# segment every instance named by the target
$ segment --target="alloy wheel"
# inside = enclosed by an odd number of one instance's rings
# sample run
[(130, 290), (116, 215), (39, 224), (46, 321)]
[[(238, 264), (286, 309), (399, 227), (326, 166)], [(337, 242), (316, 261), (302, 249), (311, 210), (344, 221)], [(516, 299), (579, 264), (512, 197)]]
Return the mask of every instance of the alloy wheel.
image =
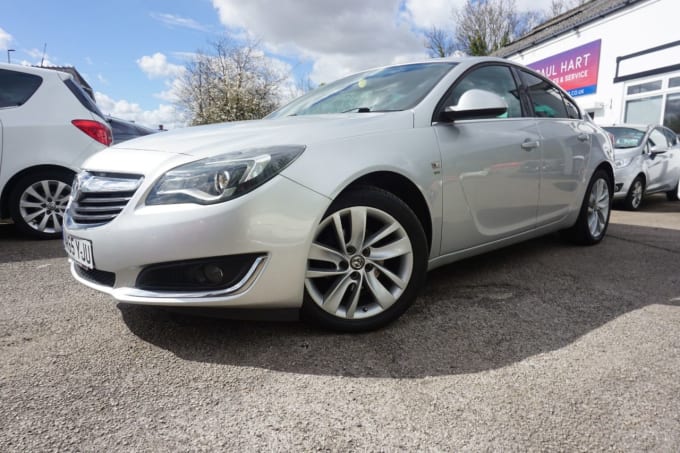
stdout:
[(587, 214), (588, 222), (588, 228), (590, 233), (593, 238), (599, 238), (603, 233), (607, 225), (610, 208), (610, 196), (608, 184), (603, 178), (598, 178), (592, 186), (589, 197)]
[(409, 284), (414, 268), (413, 247), (405, 228), (393, 217), (383, 210), (366, 206), (353, 206), (335, 212), (323, 220), (318, 226), (308, 259), (305, 286), (313, 302), (330, 315), (344, 319), (361, 319), (375, 316), (390, 308), (400, 297)]
[(640, 179), (636, 179), (633, 184), (631, 191), (631, 199), (630, 203), (633, 208), (636, 209), (640, 206), (642, 200), (643, 194), (643, 185)]
[(34, 183), (27, 187), (21, 195), (19, 201), (19, 211), (21, 216), (28, 226), (38, 232), (52, 234), (61, 232), (64, 215), (71, 191), (71, 186), (61, 181), (55, 180), (42, 180)]

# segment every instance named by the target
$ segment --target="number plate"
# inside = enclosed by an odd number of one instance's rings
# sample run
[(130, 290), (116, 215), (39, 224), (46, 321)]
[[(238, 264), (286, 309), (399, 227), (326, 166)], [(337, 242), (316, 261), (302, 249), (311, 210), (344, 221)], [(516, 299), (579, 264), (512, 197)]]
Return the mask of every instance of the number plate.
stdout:
[(93, 253), (91, 241), (75, 237), (68, 234), (64, 234), (64, 243), (65, 249), (69, 257), (77, 263), (89, 269), (94, 269)]

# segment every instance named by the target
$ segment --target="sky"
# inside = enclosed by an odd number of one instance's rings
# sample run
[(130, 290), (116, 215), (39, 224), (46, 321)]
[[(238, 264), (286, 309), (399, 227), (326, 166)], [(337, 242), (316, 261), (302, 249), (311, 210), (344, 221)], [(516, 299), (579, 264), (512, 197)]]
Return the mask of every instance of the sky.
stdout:
[[(289, 85), (294, 88), (297, 82), (308, 79), (314, 84), (326, 83), (353, 72), (377, 66), (426, 58), (423, 31), (433, 26), (453, 28), (452, 11), (464, 4), (465, 0), (121, 0), (102, 1), (63, 0), (1, 0), (0, 29), (0, 61), (6, 62), (9, 48), (11, 63), (74, 66), (94, 89), (97, 102), (104, 113), (156, 128), (160, 124), (169, 129), (181, 127), (187, 122), (175, 105), (175, 93), (185, 65), (196, 51), (209, 49), (210, 43), (222, 38), (239, 39), (250, 37), (259, 41), (267, 57), (290, 74)], [(519, 10), (548, 8), (551, 0), (514, 0)]]

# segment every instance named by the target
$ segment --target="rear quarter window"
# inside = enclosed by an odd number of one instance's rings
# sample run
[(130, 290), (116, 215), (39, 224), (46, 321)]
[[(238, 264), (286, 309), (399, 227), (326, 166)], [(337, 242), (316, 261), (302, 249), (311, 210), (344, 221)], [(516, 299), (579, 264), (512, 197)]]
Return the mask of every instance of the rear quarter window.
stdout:
[(35, 93), (41, 84), (43, 79), (39, 76), (25, 73), (8, 70), (0, 70), (0, 108), (13, 107), (17, 107), (22, 105), (29, 100), (31, 96)]

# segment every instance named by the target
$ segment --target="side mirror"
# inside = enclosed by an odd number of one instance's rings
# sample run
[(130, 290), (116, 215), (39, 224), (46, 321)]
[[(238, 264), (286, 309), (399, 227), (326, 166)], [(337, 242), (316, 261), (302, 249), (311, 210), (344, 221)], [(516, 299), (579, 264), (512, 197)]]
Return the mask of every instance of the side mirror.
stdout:
[(487, 118), (494, 118), (507, 112), (508, 108), (507, 102), (501, 97), (494, 93), (479, 89), (471, 89), (462, 94), (456, 106), (447, 106), (439, 116), (439, 121), (446, 122), (452, 122), (458, 119)]
[(667, 151), (667, 149), (659, 147), (660, 146), (651, 146), (649, 149), (649, 153), (653, 156), (660, 154), (666, 153)]

